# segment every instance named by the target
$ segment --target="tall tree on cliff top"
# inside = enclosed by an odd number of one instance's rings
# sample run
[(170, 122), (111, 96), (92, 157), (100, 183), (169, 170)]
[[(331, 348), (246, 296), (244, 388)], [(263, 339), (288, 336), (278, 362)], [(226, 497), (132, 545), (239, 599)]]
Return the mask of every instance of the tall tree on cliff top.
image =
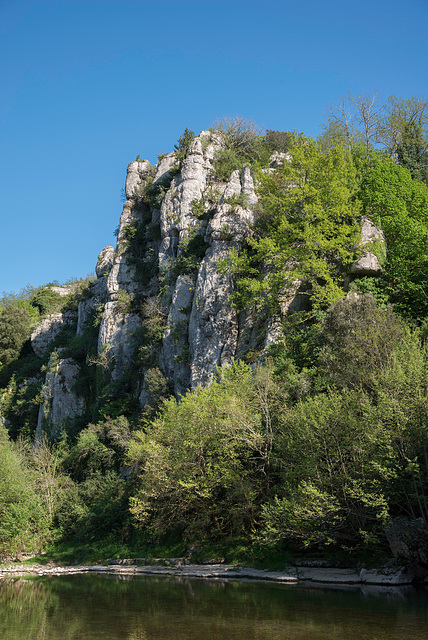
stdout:
[(397, 98), (396, 96), (389, 96), (385, 117), (380, 124), (378, 137), (380, 142), (384, 145), (392, 157), (411, 172), (412, 177), (420, 181), (428, 182), (428, 101), (413, 96), (408, 99)]
[(327, 115), (327, 122), (320, 140), (323, 147), (328, 150), (334, 143), (341, 142), (352, 149), (362, 142), (368, 152), (377, 145), (383, 145), (391, 157), (402, 166), (409, 170), (413, 178), (428, 184), (428, 101), (412, 96), (407, 99), (390, 96), (386, 104), (382, 104), (376, 93), (369, 96), (360, 95), (356, 97), (350, 93), (331, 106)]
[(359, 95), (354, 97), (349, 91), (347, 96), (340, 98), (338, 102), (331, 105), (326, 116), (327, 123), (324, 127), (323, 142), (329, 146), (334, 142), (342, 142), (351, 148), (362, 142), (366, 148), (367, 152), (378, 142), (378, 133), (380, 124), (384, 116), (385, 107), (380, 102), (378, 95), (373, 93), (369, 96)]

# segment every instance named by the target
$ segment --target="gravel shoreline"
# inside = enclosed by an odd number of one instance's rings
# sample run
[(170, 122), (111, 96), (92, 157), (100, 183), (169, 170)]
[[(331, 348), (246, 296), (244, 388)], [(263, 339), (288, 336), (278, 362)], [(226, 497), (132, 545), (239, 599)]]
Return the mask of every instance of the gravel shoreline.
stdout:
[[(15, 564), (0, 568), (0, 579), (9, 576), (44, 575), (58, 575), (88, 573), (105, 573), (123, 575), (159, 575), (222, 580), (255, 580), (272, 581), (285, 584), (314, 583), (333, 585), (353, 585), (382, 586), (386, 587), (412, 585), (412, 577), (404, 567), (397, 569), (369, 570), (363, 569), (359, 570), (323, 567), (313, 567), (293, 566), (287, 567), (282, 571), (272, 571), (248, 567), (223, 564), (185, 564), (178, 561), (167, 561), (163, 564), (133, 564), (131, 560), (121, 560), (107, 564), (59, 566), (52, 563), (44, 565), (29, 565)], [(427, 578), (424, 585), (428, 586)]]

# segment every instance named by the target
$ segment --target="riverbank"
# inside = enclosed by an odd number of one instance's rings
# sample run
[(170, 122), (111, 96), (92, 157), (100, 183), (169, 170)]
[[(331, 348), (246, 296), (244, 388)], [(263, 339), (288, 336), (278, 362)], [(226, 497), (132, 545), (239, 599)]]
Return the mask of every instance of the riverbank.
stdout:
[[(412, 585), (413, 575), (403, 567), (398, 568), (368, 569), (363, 568), (359, 570), (352, 569), (312, 566), (287, 566), (281, 571), (272, 571), (243, 566), (223, 564), (190, 564), (180, 558), (176, 559), (160, 560), (152, 564), (146, 564), (144, 559), (128, 559), (107, 561), (103, 564), (62, 566), (52, 563), (44, 565), (36, 564), (11, 564), (0, 568), (0, 579), (8, 576), (45, 575), (56, 575), (86, 573), (104, 573), (122, 575), (158, 575), (193, 578), (223, 580), (255, 580), (272, 581), (285, 584), (314, 583), (336, 585), (368, 585), (389, 587), (393, 586)], [(428, 578), (424, 583), (428, 588)]]

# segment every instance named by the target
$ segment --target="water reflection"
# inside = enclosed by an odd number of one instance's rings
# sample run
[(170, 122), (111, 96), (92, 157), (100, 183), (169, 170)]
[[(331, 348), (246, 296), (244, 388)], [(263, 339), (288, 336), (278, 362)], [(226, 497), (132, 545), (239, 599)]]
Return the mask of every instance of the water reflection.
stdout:
[(211, 582), (161, 577), (143, 577), (95, 575), (72, 575), (31, 578), (3, 579), (0, 583), (0, 639), (5, 640), (171, 640), (324, 640), (390, 640), (401, 639), (426, 640), (428, 624), (427, 592), (399, 588), (384, 590), (374, 588), (366, 590), (320, 589), (265, 583)]

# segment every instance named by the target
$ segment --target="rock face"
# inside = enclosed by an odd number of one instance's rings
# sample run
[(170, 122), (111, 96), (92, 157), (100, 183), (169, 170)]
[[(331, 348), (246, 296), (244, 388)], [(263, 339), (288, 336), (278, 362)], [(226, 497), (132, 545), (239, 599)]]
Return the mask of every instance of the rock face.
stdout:
[(113, 265), (115, 253), (114, 247), (110, 246), (106, 246), (99, 254), (96, 266), (96, 272), (97, 278), (104, 276), (109, 273)]
[(393, 555), (400, 561), (408, 566), (423, 565), (426, 569), (425, 575), (428, 575), (428, 528), (426, 522), (421, 518), (410, 520), (404, 517), (396, 518), (385, 527), (385, 533)]
[(47, 353), (52, 342), (58, 335), (65, 325), (72, 325), (76, 320), (76, 313), (72, 310), (71, 312), (59, 313), (55, 313), (42, 320), (37, 326), (31, 335), (31, 344), (34, 351), (38, 356), (42, 356)]
[[(127, 197), (120, 220), (116, 250), (107, 246), (99, 256), (97, 266), (98, 281), (92, 288), (93, 296), (79, 305), (78, 333), (82, 332), (90, 313), (103, 307), (98, 339), (98, 356), (109, 359), (112, 380), (118, 381), (135, 361), (136, 350), (144, 330), (141, 308), (147, 298), (154, 295), (166, 310), (163, 335), (157, 347), (157, 362), (150, 365), (159, 367), (172, 384), (177, 397), (185, 393), (189, 387), (207, 383), (214, 376), (217, 366), (230, 363), (254, 342), (253, 320), (248, 312), (239, 315), (230, 304), (229, 298), (234, 286), (231, 276), (220, 274), (217, 268), (218, 261), (226, 257), (231, 247), (238, 248), (251, 231), (253, 220), (252, 206), (257, 202), (252, 175), (248, 166), (233, 173), (225, 184), (215, 179), (213, 162), (216, 152), (222, 145), (222, 138), (211, 132), (202, 132), (191, 144), (179, 168), (176, 152), (165, 155), (154, 168), (148, 161), (134, 161), (128, 167), (125, 192)], [(140, 401), (143, 405), (150, 395), (145, 379), (149, 366), (143, 366), (137, 371), (140, 378)], [(187, 265), (190, 242), (199, 247), (197, 261)], [(135, 246), (135, 236), (139, 244)]]
[(53, 352), (50, 358), (45, 383), (42, 389), (43, 401), (39, 409), (38, 421), (36, 433), (36, 441), (41, 441), (43, 430), (47, 430), (52, 438), (57, 437), (62, 430), (67, 429), (74, 419), (82, 414), (84, 410), (84, 400), (75, 393), (74, 386), (78, 379), (80, 371), (78, 365), (69, 358), (61, 358), (57, 352)]
[[(76, 333), (78, 337), (98, 326), (96, 361), (110, 381), (118, 385), (122, 379), (132, 380), (134, 397), (145, 407), (162, 388), (172, 388), (177, 398), (185, 394), (190, 387), (207, 384), (215, 375), (217, 366), (229, 365), (235, 360), (251, 352), (253, 361), (262, 360), (271, 344), (282, 339), (282, 320), (287, 315), (307, 308), (308, 297), (301, 281), (293, 281), (280, 297), (280, 308), (276, 317), (262, 317), (252, 309), (236, 310), (229, 300), (234, 288), (233, 277), (219, 268), (219, 262), (225, 259), (232, 248), (238, 250), (252, 233), (257, 195), (249, 166), (233, 171), (225, 183), (215, 177), (215, 156), (224, 144), (220, 134), (204, 130), (191, 143), (183, 157), (177, 151), (164, 155), (154, 167), (146, 160), (133, 161), (128, 166), (125, 190), (126, 196), (118, 230), (116, 248), (108, 246), (101, 251), (96, 266), (97, 281), (91, 285), (90, 294), (79, 302)], [(84, 404), (71, 388), (78, 372), (77, 364), (64, 358), (47, 375), (45, 389), (46, 400), (40, 410), (38, 432), (42, 422), (58, 432), (66, 422), (82, 413)], [(356, 276), (378, 273), (381, 267), (379, 256), (385, 249), (383, 233), (366, 218), (362, 218), (362, 244), (364, 255), (352, 265), (351, 273)], [(54, 314), (40, 324), (31, 337), (36, 354), (43, 355), (63, 325), (76, 320), (74, 315)], [(269, 172), (291, 159), (289, 154), (275, 153), (271, 158)]]
[(124, 314), (118, 311), (116, 302), (114, 300), (106, 303), (98, 340), (98, 353), (102, 355), (103, 351), (108, 357), (112, 365), (112, 379), (116, 381), (120, 379), (131, 363), (131, 359), (135, 348), (135, 343), (134, 336), (136, 331), (141, 328), (141, 318), (135, 314)]
[(58, 286), (52, 286), (50, 287), (53, 292), (57, 293), (62, 297), (68, 296), (69, 295), (75, 292), (76, 288), (76, 286), (72, 284), (68, 285)]

